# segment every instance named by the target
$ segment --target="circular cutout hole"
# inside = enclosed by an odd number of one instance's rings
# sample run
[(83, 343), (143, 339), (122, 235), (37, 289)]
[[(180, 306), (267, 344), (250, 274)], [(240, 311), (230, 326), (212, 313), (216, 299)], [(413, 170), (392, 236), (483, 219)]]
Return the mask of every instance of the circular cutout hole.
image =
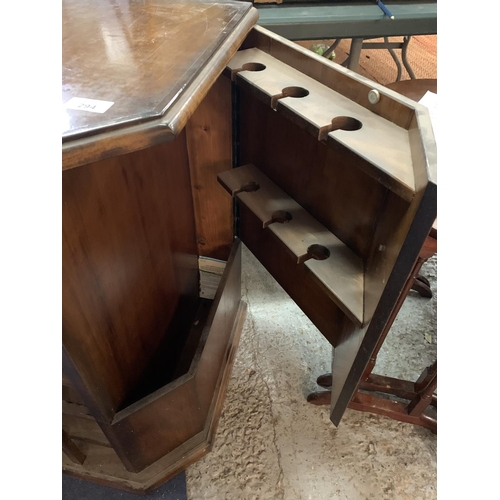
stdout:
[(260, 190), (260, 185), (257, 183), (253, 181), (251, 181), (241, 186), (239, 192), (253, 192), (258, 190), (259, 188)]
[(309, 91), (307, 89), (300, 87), (287, 87), (283, 89), (282, 90), (283, 97), (303, 98), (309, 95)]
[(247, 71), (256, 71), (254, 72), (262, 71), (266, 69), (266, 67), (264, 64), (251, 62), (252, 63), (246, 63), (242, 66), (242, 70)]
[(309, 257), (316, 260), (323, 260), (327, 259), (330, 255), (330, 252), (325, 246), (317, 244), (312, 244), (314, 245), (309, 246), (307, 252)]
[(362, 128), (362, 123), (358, 120), (354, 118), (346, 116), (339, 116), (332, 120), (332, 130), (339, 130), (337, 129), (348, 131), (353, 131), (358, 130)]
[(272, 222), (275, 223), (281, 223), (281, 224), (290, 222), (292, 219), (292, 214), (286, 211), (280, 210), (273, 212), (272, 217)]

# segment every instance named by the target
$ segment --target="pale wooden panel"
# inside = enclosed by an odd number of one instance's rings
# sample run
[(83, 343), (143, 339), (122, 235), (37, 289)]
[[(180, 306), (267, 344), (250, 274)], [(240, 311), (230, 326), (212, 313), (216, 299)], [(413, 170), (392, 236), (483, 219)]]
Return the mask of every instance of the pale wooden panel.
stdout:
[[(334, 302), (352, 319), (358, 324), (363, 325), (363, 289), (364, 285), (363, 260), (352, 251), (324, 226), (316, 220), (258, 169), (251, 164), (221, 173), (218, 177), (220, 182), (232, 195), (236, 195), (262, 222), (263, 228), (267, 227), (293, 252), (297, 259), (297, 264), (303, 263), (323, 284)], [(313, 245), (320, 245), (328, 250), (330, 256), (323, 260), (312, 259), (308, 249)], [(288, 223), (273, 222), (273, 214), (279, 210), (292, 216)], [(240, 191), (246, 186), (259, 187), (251, 192)]]
[[(411, 199), (415, 185), (410, 144), (407, 130), (379, 116), (331, 89), (258, 49), (247, 49), (236, 54), (228, 65), (236, 81), (246, 86), (250, 85), (256, 87), (257, 95), (278, 111), (286, 114), (294, 121), (321, 140), (328, 139), (341, 144), (368, 162), (375, 169), (368, 172), (385, 185), (407, 199)], [(338, 127), (349, 129), (329, 131)], [(251, 66), (256, 63), (266, 66)], [(302, 92), (296, 88), (307, 90)]]

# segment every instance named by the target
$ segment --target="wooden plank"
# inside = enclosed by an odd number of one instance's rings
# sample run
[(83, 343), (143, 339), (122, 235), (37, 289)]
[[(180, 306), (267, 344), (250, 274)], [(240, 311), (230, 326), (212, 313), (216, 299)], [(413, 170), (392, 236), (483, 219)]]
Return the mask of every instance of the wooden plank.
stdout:
[(142, 471), (137, 473), (127, 471), (113, 449), (85, 442), (86, 461), (84, 466), (74, 463), (63, 454), (63, 472), (72, 476), (92, 481), (100, 484), (138, 493), (142, 493), (153, 490), (173, 477), (193, 463), (199, 460), (210, 451), (214, 440), (218, 422), (223, 408), (223, 404), (242, 329), (246, 314), (246, 304), (241, 301), (234, 323), (229, 340), (225, 366), (220, 376), (211, 408), (203, 431), (194, 436), (177, 448)]
[(239, 115), (240, 137), (239, 165), (253, 164), (258, 166), (260, 170), (348, 246), (353, 251), (364, 259), (368, 257), (377, 219), (383, 206), (388, 190), (375, 179), (366, 174), (362, 165), (365, 161), (350, 151), (340, 146), (331, 148), (261, 101), (248, 91), (237, 87), (239, 98)]
[(297, 257), (278, 238), (269, 228), (262, 229), (262, 221), (245, 205), (241, 203), (239, 207), (240, 211), (240, 237), (248, 248), (297, 304), (329, 342), (334, 346), (339, 342), (341, 332), (339, 325), (345, 320), (352, 324), (344, 313), (329, 296), (324, 286), (312, 272), (305, 265), (297, 265)]
[(83, 464), (86, 458), (86, 456), (75, 444), (69, 437), (67, 433), (63, 429), (62, 434), (62, 447), (63, 451), (67, 457), (76, 463)]
[[(182, 92), (160, 113), (160, 117), (143, 123), (135, 124), (124, 122), (122, 127), (118, 129), (114, 128), (101, 130), (99, 134), (86, 137), (76, 137), (63, 143), (62, 149), (63, 157), (62, 170), (73, 168), (96, 161), (164, 143), (173, 140), (184, 128), (189, 118), (205, 96), (214, 82), (223, 70), (231, 56), (235, 53), (250, 30), (258, 19), (257, 10), (235, 1), (239, 5), (240, 19), (229, 32), (224, 33), (224, 39), (215, 52), (198, 71), (186, 91)], [(164, 50), (171, 53), (171, 46), (167, 43)], [(130, 47), (129, 42), (124, 40), (124, 46)]]
[(86, 406), (79, 404), (69, 402), (62, 400), (62, 413), (65, 414), (75, 416), (80, 418), (84, 418), (92, 420), (95, 420)]
[(173, 381), (118, 412), (112, 422), (111, 430), (126, 450), (134, 466), (135, 472), (139, 472), (164, 456), (172, 452), (179, 446), (203, 430), (207, 420), (212, 402), (216, 395), (218, 379), (227, 362), (226, 356), (241, 297), (241, 252), (239, 240), (236, 240), (225, 268), (221, 283), (212, 305), (188, 373)]
[(221, 191), (217, 183), (217, 174), (232, 168), (231, 83), (226, 77), (219, 77), (200, 105), (194, 112), (186, 126), (187, 145), (196, 225), (196, 237), (199, 255), (224, 260), (228, 258), (233, 240), (233, 229), (232, 206), (231, 200)]
[(76, 416), (63, 413), (62, 418), (62, 425), (63, 429), (71, 439), (96, 444), (96, 445), (110, 447), (111, 445), (98, 424), (94, 419), (82, 418)]
[[(99, 96), (98, 99), (114, 103), (102, 114), (65, 106), (63, 137), (94, 133), (123, 124), (142, 121), (162, 115), (188, 87), (200, 70), (215, 53), (252, 7), (240, 2), (173, 2), (131, 3), (127, 9), (126, 19), (121, 19), (123, 14), (112, 5), (105, 2), (82, 2), (78, 0), (64, 0), (62, 4), (63, 52), (62, 79), (62, 95), (64, 104), (72, 98)], [(85, 52), (81, 51), (82, 41), (92, 39)], [(116, 45), (110, 48), (109, 43), (110, 37)]]
[[(379, 84), (321, 56), (301, 46), (258, 25), (250, 32), (242, 46), (242, 49), (253, 48), (258, 48), (274, 57), (344, 96), (380, 116), (387, 119), (401, 127), (408, 129), (410, 120), (414, 116), (415, 102)], [(377, 90), (381, 97), (379, 102), (373, 104), (369, 100), (368, 95), (371, 89)]]
[[(247, 165), (219, 174), (218, 179), (231, 195), (236, 195), (262, 222), (262, 228), (268, 227), (296, 257), (298, 265), (303, 263), (323, 284), (330, 297), (351, 319), (361, 326), (363, 322), (363, 296), (364, 290), (363, 261), (324, 226), (311, 216), (296, 202), (253, 165)], [(275, 214), (286, 218), (285, 223), (273, 222)], [(326, 253), (320, 256), (310, 252), (313, 247)], [(252, 189), (258, 187), (255, 191), (245, 192), (240, 189)]]
[[(327, 139), (343, 146), (366, 160), (367, 172), (387, 187), (406, 199), (412, 199), (415, 185), (410, 144), (407, 130), (379, 116), (335, 91), (258, 49), (247, 49), (237, 53), (227, 66), (239, 84), (255, 91), (258, 97), (321, 140)], [(250, 68), (256, 63), (261, 65), (254, 71), (245, 69), (245, 65)]]
[(142, 376), (143, 372), (162, 341), (173, 316), (191, 317), (176, 310), (181, 298), (192, 297), (192, 304), (186, 301), (186, 313), (195, 308), (198, 297), (197, 252), (189, 170), (184, 133), (175, 142), (104, 160), (84, 167), (63, 172), (62, 186), (63, 214), (63, 343), (93, 398), (109, 421)]

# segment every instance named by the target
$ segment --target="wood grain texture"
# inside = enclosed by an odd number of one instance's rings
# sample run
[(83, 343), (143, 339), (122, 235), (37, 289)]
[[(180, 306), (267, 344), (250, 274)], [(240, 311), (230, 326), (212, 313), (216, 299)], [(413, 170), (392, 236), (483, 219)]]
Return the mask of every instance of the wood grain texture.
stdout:
[[(336, 91), (367, 109), (401, 127), (408, 129), (410, 121), (414, 114), (415, 102), (379, 84), (317, 54), (260, 26), (255, 26), (249, 34), (242, 45), (241, 49), (257, 48), (269, 54), (284, 63)], [(369, 103), (368, 92), (373, 89), (378, 90), (381, 96), (380, 101), (375, 104)]]
[(64, 453), (68, 458), (74, 462), (79, 464), (83, 464), (86, 458), (86, 456), (76, 445), (67, 434), (63, 429), (62, 434), (62, 448)]
[(63, 155), (62, 170), (72, 168), (102, 159), (161, 144), (171, 140), (182, 131), (191, 115), (201, 102), (211, 87), (258, 18), (258, 12), (247, 4), (242, 6), (239, 20), (233, 29), (225, 31), (221, 44), (212, 56), (206, 60), (204, 65), (200, 67), (190, 83), (163, 112), (158, 118), (152, 118), (146, 122), (137, 124), (124, 122), (122, 127), (103, 130), (101, 126), (98, 135), (80, 137), (76, 136), (64, 142), (62, 147)]
[(227, 261), (233, 240), (232, 202), (221, 192), (217, 182), (217, 174), (232, 168), (231, 83), (227, 78), (221, 76), (216, 81), (201, 104), (195, 111), (186, 126), (187, 143), (196, 223), (196, 235), (199, 255)]
[(111, 447), (111, 444), (94, 418), (81, 418), (77, 416), (63, 413), (62, 418), (62, 427), (64, 432), (72, 439), (79, 443), (82, 441), (95, 444), (100, 446)]
[(261, 220), (257, 217), (245, 205), (240, 203), (240, 236), (242, 240), (249, 249), (290, 296), (315, 325), (330, 343), (335, 346), (339, 342), (341, 331), (339, 327), (344, 320), (345, 314), (329, 297), (323, 285), (306, 266), (298, 266), (296, 256), (275, 236), (270, 227), (263, 229)]
[[(240, 53), (235, 56), (234, 68), (228, 70), (239, 84), (240, 144), (239, 164), (254, 163), (275, 183), (357, 254), (365, 262), (364, 327), (360, 327), (344, 316), (330, 318), (331, 323), (335, 325), (331, 419), (337, 426), (355, 390), (372, 352), (431, 226), (435, 212), (436, 165), (435, 142), (428, 114), (418, 103), (374, 83), (257, 26), (248, 36)], [(330, 106), (325, 98), (329, 94), (314, 83), (309, 84), (322, 99), (316, 101), (300, 88), (311, 91), (303, 82), (310, 82), (299, 73), (315, 80), (369, 112), (374, 125), (381, 117), (402, 130), (405, 162), (412, 167), (402, 174), (412, 173), (399, 187), (380, 168), (369, 170), (377, 161), (368, 161), (363, 148), (373, 140), (380, 142), (373, 125), (366, 143), (341, 144), (334, 135), (352, 137), (363, 129), (358, 122), (344, 120), (338, 130), (329, 130), (318, 119)], [(251, 210), (241, 207), (242, 238), (273, 275), (283, 268), (287, 256), (276, 254), (275, 244), (252, 218)], [(278, 60), (266, 59), (273, 72), (258, 66), (244, 68), (251, 62), (265, 65), (264, 58), (255, 50), (247, 54), (254, 60), (246, 60), (245, 50), (257, 48)], [(286, 288), (293, 288), (285, 271), (276, 279), (300, 305), (300, 300)], [(368, 92), (373, 89), (379, 90), (380, 100), (375, 105), (368, 102)], [(320, 325), (311, 318), (322, 332), (333, 330), (332, 325)], [(399, 144), (388, 145), (384, 158), (390, 149), (399, 150)], [(372, 143), (367, 149), (371, 155), (376, 149)], [(397, 142), (398, 133), (386, 134)], [(304, 104), (309, 102), (315, 106), (313, 112)], [(396, 159), (393, 168), (400, 168)], [(321, 139), (326, 136), (326, 146)]]
[(265, 105), (249, 92), (240, 88), (239, 120), (240, 124), (240, 164), (255, 164), (268, 177), (330, 231), (358, 255), (364, 259), (368, 256), (375, 225), (386, 195), (387, 188), (365, 173), (359, 166), (364, 160), (340, 145), (334, 148), (330, 148), (286, 118)]
[(225, 268), (220, 285), (209, 314), (196, 352), (188, 373), (117, 413), (112, 424), (112, 431), (122, 444), (126, 454), (138, 472), (172, 451), (204, 429), (212, 402), (217, 395), (218, 380), (226, 365), (230, 339), (236, 319), (241, 296), (241, 250), (238, 242), (236, 242)]
[(139, 473), (131, 473), (127, 471), (116, 454), (112, 449), (87, 442), (81, 442), (87, 456), (84, 468), (74, 463), (63, 454), (63, 472), (72, 476), (92, 481), (100, 484), (138, 493), (144, 493), (155, 489), (201, 458), (210, 451), (214, 440), (218, 422), (223, 406), (224, 399), (246, 314), (246, 304), (241, 302), (237, 313), (228, 344), (229, 348), (226, 356), (227, 360), (221, 373), (205, 426), (202, 432), (191, 438), (180, 446)]
[[(369, 324), (364, 329), (354, 328), (344, 336), (344, 340), (334, 354), (332, 367), (333, 383), (332, 389), (331, 420), (337, 426), (347, 406), (352, 398), (386, 325), (415, 262), (436, 217), (437, 196), (437, 186), (430, 180), (427, 185), (412, 202), (394, 233), (387, 241), (387, 246), (381, 250), (374, 245), (374, 249), (379, 255), (374, 257), (374, 261), (382, 259), (379, 264), (382, 270), (373, 262), (367, 266), (365, 273), (366, 286), (365, 301), (366, 307), (372, 307), (374, 312)], [(378, 287), (380, 294), (377, 298), (375, 290), (372, 297), (367, 296), (373, 289)], [(381, 224), (380, 231), (375, 240), (384, 232), (389, 230)], [(379, 281), (383, 275), (387, 276), (386, 282), (380, 285)], [(336, 366), (336, 360), (342, 359), (342, 363)]]
[[(247, 165), (219, 174), (219, 180), (231, 195), (235, 195), (239, 201), (247, 206), (262, 221), (262, 228), (267, 228), (295, 255), (297, 266), (306, 266), (323, 285), (327, 294), (350, 318), (361, 326), (363, 321), (364, 267), (362, 259), (343, 244), (334, 234), (330, 232), (253, 165)], [(311, 258), (310, 249), (316, 246), (325, 253), (323, 261)], [(285, 223), (273, 222), (275, 213), (285, 213), (287, 218)], [(240, 191), (241, 187), (247, 186), (255, 183), (259, 189), (250, 192)]]
[[(366, 171), (378, 181), (408, 200), (412, 198), (414, 191), (414, 176), (409, 139), (407, 130), (381, 117), (355, 102), (273, 57), (258, 49), (247, 49), (236, 54), (228, 65), (237, 83), (253, 92), (266, 104), (271, 106), (319, 139), (337, 142), (365, 160)], [(245, 65), (250, 66), (255, 63), (262, 64), (258, 71), (245, 70)], [(305, 89), (305, 95), (296, 98), (297, 88)]]
[(63, 173), (63, 342), (72, 360), (94, 398), (100, 405), (103, 415), (112, 415), (135, 385), (162, 339), (175, 313), (180, 297), (191, 297), (197, 301), (198, 289), (197, 257), (189, 173), (185, 137), (181, 136), (175, 142), (101, 162)]
[(250, 9), (250, 5), (239, 2), (230, 2), (158, 0), (118, 0), (114, 1), (90, 0), (82, 1), (64, 0), (62, 6), (63, 50), (62, 97), (64, 103), (74, 97), (92, 98), (115, 103), (104, 113), (98, 113), (64, 108), (63, 138), (92, 134), (162, 116), (190, 83)]

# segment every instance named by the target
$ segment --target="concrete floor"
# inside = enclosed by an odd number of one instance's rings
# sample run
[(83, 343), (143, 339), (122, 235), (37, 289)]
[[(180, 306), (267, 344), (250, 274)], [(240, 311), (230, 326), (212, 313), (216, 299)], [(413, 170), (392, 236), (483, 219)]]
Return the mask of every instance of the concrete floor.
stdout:
[[(243, 248), (243, 295), (249, 307), (213, 451), (186, 471), (189, 500), (206, 499), (223, 500), (282, 499), (291, 500), (436, 499), (436, 436), (426, 429), (398, 422), (385, 417), (347, 410), (338, 429), (329, 420), (329, 408), (309, 405), (305, 399), (308, 393), (318, 389), (315, 381), (318, 375), (331, 371), (331, 347), (296, 305), (246, 248)], [(423, 274), (430, 280), (435, 297), (425, 300), (412, 291), (406, 301), (379, 356), (376, 373), (415, 380), (424, 367), (433, 362), (436, 356), (436, 258), (432, 258), (423, 268)]]

